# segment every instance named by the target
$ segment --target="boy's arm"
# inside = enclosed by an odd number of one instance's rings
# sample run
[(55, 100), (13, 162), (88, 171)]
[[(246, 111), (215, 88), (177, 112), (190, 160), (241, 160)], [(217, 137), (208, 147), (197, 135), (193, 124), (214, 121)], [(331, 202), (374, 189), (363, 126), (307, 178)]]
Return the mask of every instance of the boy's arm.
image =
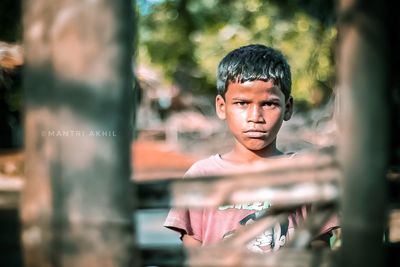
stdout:
[(201, 246), (202, 243), (198, 240), (193, 237), (193, 236), (186, 234), (185, 233), (182, 237), (182, 241), (185, 247), (192, 247)]

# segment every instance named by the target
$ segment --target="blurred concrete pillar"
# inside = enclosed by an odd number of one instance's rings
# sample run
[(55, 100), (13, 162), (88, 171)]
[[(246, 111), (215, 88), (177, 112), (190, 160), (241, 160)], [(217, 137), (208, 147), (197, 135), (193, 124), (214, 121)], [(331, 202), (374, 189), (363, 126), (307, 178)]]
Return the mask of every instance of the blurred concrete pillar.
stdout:
[(340, 40), (339, 57), (339, 64), (340, 124), (341, 137), (340, 148), (340, 158), (345, 176), (343, 183), (343, 197), (341, 203), (341, 222), (343, 230), (342, 253), (342, 261), (340, 266), (384, 266), (383, 233), (386, 220), (386, 176), (389, 152), (389, 107), (387, 41), (385, 15), (386, 1), (363, 1), (341, 0), (339, 11), (339, 36)]
[(26, 267), (66, 266), (70, 267), (111, 266), (128, 266), (134, 253), (132, 216), (133, 206), (130, 177), (130, 154), (132, 110), (132, 37), (133, 27), (131, 19), (132, 7), (130, 1), (80, 0), (26, 0), (24, 8), (24, 32), (25, 66), (24, 87), (26, 94), (25, 149), (26, 157), (26, 183), (22, 194), (21, 215), (23, 222), (22, 238), (24, 249), (24, 259)]

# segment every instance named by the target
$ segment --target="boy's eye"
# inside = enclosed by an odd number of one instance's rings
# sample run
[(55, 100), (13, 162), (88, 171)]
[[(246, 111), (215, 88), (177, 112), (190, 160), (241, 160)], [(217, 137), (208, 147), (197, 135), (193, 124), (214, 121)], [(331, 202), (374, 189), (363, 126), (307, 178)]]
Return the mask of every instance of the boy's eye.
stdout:
[(278, 105), (280, 104), (276, 102), (272, 102), (268, 101), (268, 102), (263, 103), (263, 106), (267, 108), (272, 108), (280, 106)]
[(243, 101), (238, 101), (234, 102), (234, 104), (239, 106), (243, 107), (247, 105), (247, 102)]

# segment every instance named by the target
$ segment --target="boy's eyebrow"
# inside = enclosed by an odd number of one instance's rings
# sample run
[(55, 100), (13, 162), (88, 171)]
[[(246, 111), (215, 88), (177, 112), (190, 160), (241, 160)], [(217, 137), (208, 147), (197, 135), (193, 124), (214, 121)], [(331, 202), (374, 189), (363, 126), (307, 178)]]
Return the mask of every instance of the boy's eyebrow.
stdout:
[(274, 96), (270, 96), (265, 100), (268, 101), (278, 101), (282, 100), (278, 97), (273, 95)]
[[(270, 96), (266, 97), (268, 98), (263, 99), (263, 102), (277, 101), (280, 102), (280, 98), (274, 95)], [(232, 98), (232, 101), (250, 101), (250, 99), (246, 97), (242, 96), (237, 96)]]
[(247, 100), (249, 99), (244, 96), (235, 96), (237, 97), (233, 97), (232, 100)]

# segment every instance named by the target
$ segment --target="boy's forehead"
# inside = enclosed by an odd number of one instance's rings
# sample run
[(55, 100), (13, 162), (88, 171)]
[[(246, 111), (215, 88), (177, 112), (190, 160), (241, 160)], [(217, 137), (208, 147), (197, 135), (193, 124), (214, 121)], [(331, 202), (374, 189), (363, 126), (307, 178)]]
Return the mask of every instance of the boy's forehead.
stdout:
[[(256, 80), (240, 82), (241, 81), (229, 82), (229, 83), (227, 87), (227, 92), (232, 91), (236, 92), (237, 93), (243, 93), (255, 91), (257, 90), (267, 92), (265, 93), (281, 96), (283, 93), (279, 84), (277, 83), (272, 79), (271, 79), (267, 81), (261, 80)], [(231, 89), (233, 90), (228, 90)]]

